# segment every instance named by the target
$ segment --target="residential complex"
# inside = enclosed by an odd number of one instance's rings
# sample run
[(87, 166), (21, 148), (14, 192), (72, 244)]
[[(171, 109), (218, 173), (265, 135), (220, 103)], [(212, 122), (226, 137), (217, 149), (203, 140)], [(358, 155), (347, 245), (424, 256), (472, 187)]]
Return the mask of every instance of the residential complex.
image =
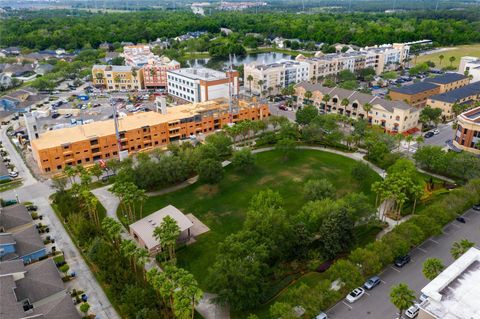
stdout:
[(470, 248), (468, 251), (455, 261), (422, 289), (422, 293), (429, 297), (420, 304), (420, 310), (417, 319), (441, 319), (460, 318), (464, 319), (471, 318), (479, 318), (480, 314), (480, 305), (478, 301), (480, 298), (480, 289), (478, 289), (480, 280), (480, 251), (476, 248)]
[(132, 114), (118, 119), (118, 125), (120, 140), (116, 139), (114, 120), (105, 120), (77, 126), (48, 131), (31, 141), (32, 154), (42, 172), (53, 172), (62, 170), (65, 166), (81, 164), (87, 166), (98, 160), (105, 160), (117, 157), (119, 149), (130, 153), (150, 150), (159, 147), (163, 147), (172, 142), (193, 137), (199, 134), (210, 133), (230, 123), (234, 123), (244, 120), (257, 120), (270, 116), (268, 106), (255, 101), (237, 100), (233, 102), (232, 113), (229, 112), (229, 103), (225, 98), (206, 102), (181, 105), (167, 108), (162, 113), (152, 112), (144, 112)]
[(123, 47), (123, 56), (125, 60), (125, 63), (127, 66), (140, 67), (148, 63), (149, 60), (155, 58), (155, 55), (151, 51), (149, 45), (145, 45), (139, 44), (141, 45), (128, 45)]
[(480, 57), (476, 57), (466, 56), (461, 58), (458, 70), (459, 73), (466, 74), (471, 77), (471, 82), (475, 82), (480, 81)]
[[(278, 62), (267, 64), (250, 63), (244, 65), (244, 83), (246, 88), (254, 94), (258, 95), (273, 91), (278, 93), (281, 89), (293, 84), (309, 80), (309, 64), (305, 62), (286, 60), (282, 60)], [(253, 80), (249, 80), (250, 76)]]
[(442, 118), (445, 120), (450, 120), (454, 118), (455, 114), (453, 111), (453, 106), (456, 104), (460, 104), (467, 107), (477, 101), (480, 101), (480, 82), (475, 82), (459, 88), (440, 94), (434, 95), (428, 98), (427, 104), (433, 108), (438, 108), (442, 109)]
[(404, 101), (410, 105), (419, 108), (425, 107), (427, 104), (427, 99), (431, 96), (451, 91), (469, 84), (469, 78), (461, 74), (455, 73), (445, 73), (445, 74), (432, 78), (425, 79), (424, 81), (396, 88), (392, 88), (389, 93), (390, 99), (397, 101)]
[(100, 65), (94, 65), (92, 68), (92, 81), (94, 86), (109, 90), (139, 90), (143, 88), (143, 81), (142, 70), (131, 66)]
[[(308, 91), (312, 93), (312, 97), (308, 102), (318, 107), (321, 112), (330, 113), (334, 113), (357, 119), (368, 119), (370, 124), (377, 125), (385, 129), (385, 131), (395, 133), (411, 133), (418, 130), (419, 110), (410, 106), (402, 101), (391, 101), (379, 98), (371, 95), (349, 90), (338, 88), (331, 88), (325, 87), (319, 84), (312, 84), (304, 82), (297, 85), (296, 90), (297, 101), (300, 106), (306, 102), (305, 93)], [(367, 104), (371, 105), (371, 110), (367, 113), (363, 107)], [(348, 100), (348, 106), (341, 105), (344, 99)], [(328, 97), (328, 102), (325, 101), (325, 97)]]
[(0, 97), (0, 108), (5, 114), (12, 113), (16, 112), (23, 113), (29, 112), (31, 108), (38, 104), (42, 103), (48, 100), (49, 96), (46, 94), (42, 94), (38, 93), (36, 89), (29, 87), (24, 87), (8, 94)]
[(454, 146), (460, 149), (477, 154), (480, 154), (480, 106), (475, 108), (467, 111), (459, 115), (457, 119), (458, 123), (457, 128), (453, 142)]
[(144, 87), (147, 89), (165, 88), (167, 85), (167, 71), (176, 70), (180, 68), (180, 63), (174, 60), (161, 56), (163, 57), (156, 57), (149, 60), (142, 68), (143, 72), (142, 71)]
[(229, 98), (229, 96), (237, 96), (239, 92), (239, 84), (238, 77), (239, 75), (237, 71), (232, 71), (222, 72), (206, 68), (184, 68), (176, 70), (167, 71), (167, 80), (168, 94), (173, 97), (179, 100), (194, 103), (203, 102), (219, 98)]

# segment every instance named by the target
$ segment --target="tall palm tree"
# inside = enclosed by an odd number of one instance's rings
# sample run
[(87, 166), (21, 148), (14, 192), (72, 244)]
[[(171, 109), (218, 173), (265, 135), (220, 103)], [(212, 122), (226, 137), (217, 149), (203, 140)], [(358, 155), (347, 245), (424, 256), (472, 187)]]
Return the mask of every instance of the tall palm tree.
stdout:
[(308, 101), (310, 101), (311, 97), (312, 99), (313, 94), (312, 92), (307, 90), (304, 95), (304, 98)]
[(449, 57), (450, 66), (452, 66), (454, 61), (456, 60), (456, 57), (454, 56), (450, 56), (452, 57)]
[(328, 103), (329, 103), (331, 98), (329, 94), (325, 94), (322, 99), (323, 102), (325, 102), (325, 110), (327, 107)]
[(439, 57), (439, 65), (440, 67), (444, 58), (444, 57), (443, 53), (442, 55), (439, 55), (438, 59)]
[(114, 243), (114, 246), (117, 251), (120, 249), (120, 245), (121, 237), (120, 237), (122, 226), (119, 222), (112, 218), (107, 216), (103, 219), (101, 224), (102, 228), (102, 229), (109, 240)]
[(140, 269), (140, 274), (141, 272), (143, 278), (146, 279), (145, 276), (145, 265), (149, 258), (149, 254), (146, 248), (137, 248), (134, 253), (134, 256), (136, 264)]
[(369, 112), (372, 110), (373, 106), (373, 105), (369, 103), (365, 103), (363, 106), (364, 111), (365, 109), (367, 119), (367, 123), (369, 120)]
[(249, 91), (251, 94), (252, 90), (252, 85), (253, 77), (251, 74), (247, 76), (247, 80), (249, 83)]
[(162, 250), (166, 249), (170, 260), (174, 260), (175, 256), (175, 248), (178, 238), (180, 234), (180, 229), (177, 223), (174, 219), (167, 215), (163, 220), (161, 224), (155, 228), (153, 233), (155, 238), (159, 243)]
[(259, 85), (261, 94), (263, 93), (263, 84), (266, 83), (262, 80), (258, 80), (257, 84)]
[(407, 284), (401, 282), (400, 284), (393, 286), (390, 293), (390, 299), (393, 305), (398, 308), (399, 312), (399, 318), (402, 318), (403, 311), (407, 309), (413, 305), (416, 298), (415, 292), (410, 289)]

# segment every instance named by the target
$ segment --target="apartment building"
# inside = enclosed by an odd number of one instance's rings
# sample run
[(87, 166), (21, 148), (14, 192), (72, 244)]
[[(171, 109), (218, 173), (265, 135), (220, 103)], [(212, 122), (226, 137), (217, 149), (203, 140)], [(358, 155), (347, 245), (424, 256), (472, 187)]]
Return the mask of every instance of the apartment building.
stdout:
[(417, 319), (441, 319), (460, 318), (464, 319), (471, 318), (478, 318), (480, 313), (480, 291), (478, 287), (480, 280), (480, 250), (473, 247), (456, 260), (420, 291), (428, 298), (419, 305), (420, 310)]
[[(369, 124), (381, 126), (386, 132), (399, 133), (412, 133), (418, 130), (419, 110), (410, 106), (402, 101), (391, 101), (383, 99), (367, 94), (335, 87), (331, 88), (325, 87), (319, 84), (313, 84), (305, 82), (296, 85), (296, 92), (297, 102), (299, 105), (308, 104), (314, 104), (323, 113), (333, 113), (343, 115), (356, 119), (368, 119)], [(371, 110), (367, 113), (363, 106), (368, 103), (372, 106)], [(308, 91), (312, 93), (312, 97), (306, 102), (305, 94)], [(341, 105), (344, 98), (349, 101), (347, 106)], [(324, 100), (327, 95), (328, 103)]]
[(235, 71), (222, 72), (207, 68), (183, 68), (181, 69), (167, 71), (167, 86), (168, 94), (178, 100), (194, 103), (203, 102), (220, 98), (224, 98), (228, 99), (229, 95), (234, 97), (239, 95), (239, 83), (238, 79), (239, 73)]
[(143, 82), (146, 89), (167, 88), (167, 72), (180, 69), (180, 63), (174, 60), (161, 56), (163, 57), (157, 57), (150, 59), (142, 68)]
[(480, 57), (465, 56), (461, 58), (458, 70), (458, 72), (462, 74), (467, 74), (470, 78), (471, 76), (471, 82), (476, 82), (480, 81)]
[(135, 67), (129, 66), (100, 65), (99, 65), (94, 65), (92, 68), (92, 78), (94, 86), (103, 88), (109, 91), (120, 90), (139, 90), (143, 88), (143, 70)]
[[(309, 64), (303, 61), (281, 60), (278, 62), (267, 64), (252, 63), (244, 65), (244, 84), (253, 94), (260, 95), (266, 92), (272, 93), (273, 92), (278, 93), (281, 89), (293, 84), (309, 80)], [(249, 81), (250, 75), (253, 80)]]
[(392, 100), (399, 101), (404, 101), (413, 106), (419, 108), (425, 107), (427, 105), (427, 101), (429, 97), (463, 87), (469, 83), (469, 78), (463, 75), (456, 73), (446, 73), (433, 78), (424, 79), (425, 81), (390, 89), (389, 95)]
[(146, 45), (130, 45), (124, 46), (123, 50), (123, 56), (125, 60), (125, 64), (128, 66), (141, 67), (148, 63), (149, 59), (150, 60), (156, 57), (150, 50), (150, 46), (145, 44)]
[(63, 170), (66, 165), (90, 165), (99, 160), (106, 160), (119, 157), (119, 150), (131, 153), (146, 151), (165, 146), (172, 142), (193, 137), (199, 134), (208, 134), (229, 124), (245, 120), (258, 120), (270, 116), (268, 105), (260, 104), (255, 101), (237, 100), (233, 106), (232, 113), (229, 112), (229, 103), (224, 98), (207, 102), (187, 104), (166, 108), (161, 113), (153, 112), (147, 112), (137, 113), (118, 119), (118, 125), (120, 140), (116, 139), (114, 119), (99, 121), (83, 125), (55, 130), (47, 131), (31, 142), (32, 154), (41, 171), (47, 173)]
[(455, 114), (453, 111), (453, 106), (456, 104), (463, 104), (467, 109), (471, 105), (473, 106), (474, 102), (480, 101), (480, 82), (475, 82), (459, 88), (440, 94), (434, 95), (428, 98), (427, 104), (433, 108), (438, 108), (442, 109), (442, 116), (444, 120), (450, 120), (454, 118)]
[(457, 119), (457, 129), (453, 141), (453, 145), (459, 149), (467, 151), (476, 154), (480, 154), (480, 106), (475, 108), (467, 111), (459, 115)]

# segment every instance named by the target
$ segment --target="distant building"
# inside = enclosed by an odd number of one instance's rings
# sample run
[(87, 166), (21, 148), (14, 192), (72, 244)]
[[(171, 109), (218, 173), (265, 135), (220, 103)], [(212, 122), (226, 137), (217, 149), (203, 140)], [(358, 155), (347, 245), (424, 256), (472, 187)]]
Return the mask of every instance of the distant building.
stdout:
[(467, 56), (463, 57), (462, 56), (459, 66), (458, 72), (464, 74), (466, 74), (472, 78), (470, 82), (476, 82), (480, 81), (480, 57), (476, 57)]
[(428, 98), (427, 105), (433, 108), (438, 108), (442, 109), (442, 116), (444, 120), (451, 120), (456, 115), (453, 111), (453, 107), (455, 104), (459, 104), (463, 105), (468, 108), (471, 104), (472, 107), (476, 101), (480, 101), (480, 82), (475, 82), (453, 90), (440, 94), (434, 95)]
[(185, 242), (189, 240), (192, 235), (190, 231), (193, 226), (193, 223), (182, 212), (172, 205), (169, 205), (137, 221), (129, 226), (130, 233), (135, 240), (143, 247), (148, 250), (151, 255), (161, 251), (161, 247), (159, 242), (154, 236), (154, 229), (160, 226), (164, 219), (164, 218), (168, 216), (175, 220), (180, 229), (180, 234), (178, 240), (180, 242)]
[(94, 86), (103, 88), (109, 91), (120, 90), (139, 90), (143, 88), (143, 81), (142, 70), (131, 66), (123, 66), (101, 65), (94, 65), (92, 68), (92, 78)]
[(417, 319), (471, 319), (480, 317), (480, 289), (478, 289), (480, 282), (480, 251), (476, 248), (470, 248), (466, 253), (456, 260), (421, 290), (428, 298), (420, 304), (420, 310)]
[(220, 98), (224, 98), (228, 99), (229, 95), (238, 96), (239, 90), (238, 72), (234, 71), (222, 72), (206, 68), (183, 68), (176, 70), (171, 70), (167, 72), (167, 82), (168, 94), (173, 97), (184, 101), (194, 103), (203, 102)]
[(170, 60), (169, 58), (163, 56), (150, 59), (142, 68), (143, 72), (144, 84), (145, 88), (149, 89), (160, 88), (165, 88), (167, 85), (167, 72), (180, 69), (181, 66), (180, 63), (174, 60)]
[[(419, 110), (410, 106), (402, 101), (391, 101), (383, 99), (367, 94), (335, 87), (331, 88), (325, 87), (319, 84), (312, 84), (305, 82), (296, 85), (296, 90), (297, 104), (302, 105), (306, 102), (314, 105), (323, 113), (333, 113), (343, 115), (355, 119), (366, 119), (370, 124), (382, 127), (386, 132), (395, 133), (412, 133), (418, 131)], [(312, 97), (307, 102), (304, 94), (308, 91), (312, 93)], [(367, 103), (371, 105), (372, 109), (367, 113), (363, 107)], [(346, 107), (341, 104), (344, 98), (350, 102)], [(323, 100), (327, 94), (330, 98), (328, 103)]]
[(480, 106), (475, 108), (467, 111), (459, 115), (457, 119), (457, 129), (453, 141), (453, 145), (458, 148), (462, 150), (470, 152), (476, 154), (480, 154)]
[(425, 81), (390, 89), (389, 95), (392, 100), (399, 101), (404, 101), (413, 106), (421, 108), (427, 106), (427, 99), (432, 96), (450, 91), (464, 86), (469, 83), (469, 78), (461, 74), (455, 73), (446, 73), (433, 78), (424, 79)]
[(124, 49), (123, 55), (125, 59), (125, 63), (127, 66), (140, 67), (148, 63), (149, 60), (155, 57), (151, 51), (149, 45), (145, 45), (139, 44), (141, 45), (134, 45), (124, 46), (123, 51)]
[(49, 95), (37, 93), (37, 90), (29, 87), (24, 87), (5, 95), (0, 97), (0, 108), (4, 111), (13, 113), (16, 112), (22, 113), (29, 112), (31, 108), (37, 104), (42, 103), (48, 100)]

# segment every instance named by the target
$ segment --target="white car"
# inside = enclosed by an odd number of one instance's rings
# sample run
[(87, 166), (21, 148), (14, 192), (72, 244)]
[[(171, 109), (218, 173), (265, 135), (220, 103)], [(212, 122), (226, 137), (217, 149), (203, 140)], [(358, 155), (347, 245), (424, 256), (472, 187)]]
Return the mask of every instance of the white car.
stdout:
[(441, 132), (437, 129), (434, 129), (433, 131), (434, 135), (437, 135)]
[(17, 171), (11, 171), (10, 170), (9, 175), (11, 178), (15, 178), (19, 176), (17, 175), (19, 175)]
[(413, 318), (417, 317), (417, 316), (419, 312), (419, 308), (418, 304), (415, 304), (406, 310), (405, 315), (409, 318), (413, 319)]
[(365, 290), (363, 288), (359, 287), (355, 289), (347, 295), (346, 299), (349, 303), (353, 303), (359, 299), (365, 294)]
[(328, 319), (327, 315), (323, 312), (321, 312), (314, 318), (317, 319)]

